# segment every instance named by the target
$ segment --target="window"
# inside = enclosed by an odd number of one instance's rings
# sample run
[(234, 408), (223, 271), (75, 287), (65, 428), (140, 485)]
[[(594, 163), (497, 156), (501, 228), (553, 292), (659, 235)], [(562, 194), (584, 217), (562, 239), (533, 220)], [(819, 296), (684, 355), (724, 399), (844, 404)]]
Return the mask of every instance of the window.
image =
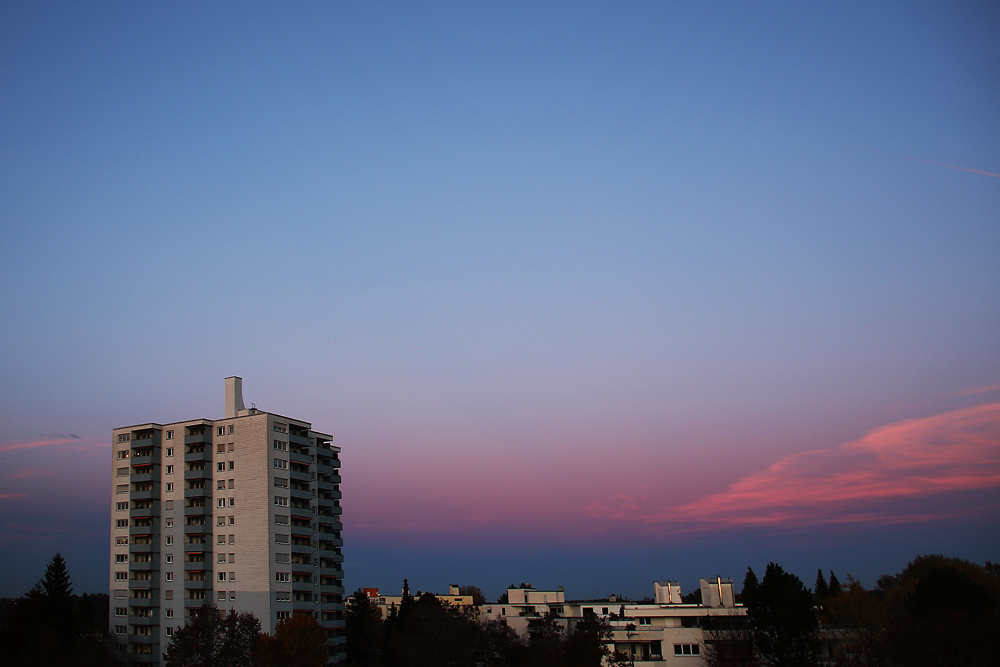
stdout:
[(117, 438), (118, 443), (125, 443), (130, 441), (130, 434), (126, 433), (127, 434), (119, 434)]
[(225, 524), (225, 516), (220, 514), (217, 518), (217, 525), (220, 526), (224, 526)]
[(166, 609), (165, 612), (165, 617), (168, 618), (173, 618), (173, 610), (171, 609)]
[(287, 462), (281, 459), (275, 458), (273, 461), (273, 467), (277, 469), (286, 470), (287, 468)]
[(121, 460), (129, 458), (129, 450), (122, 450), (117, 452), (117, 459)]
[(166, 474), (173, 474), (174, 470), (174, 466), (172, 465), (167, 465), (166, 468)]
[(115, 580), (118, 581), (127, 581), (128, 579), (128, 572), (119, 571), (115, 573)]
[(172, 500), (168, 500), (166, 501), (165, 502), (165, 509), (170, 510), (172, 510), (174, 501)]
[(230, 534), (228, 537), (228, 543), (230, 544), (234, 544), (235, 542), (235, 536), (234, 534)]
[(274, 486), (278, 488), (288, 488), (288, 479), (286, 478), (274, 477)]
[(128, 562), (128, 554), (117, 554), (116, 553), (115, 558), (116, 563), (124, 563)]
[(638, 624), (641, 625), (651, 625), (651, 618), (649, 617), (641, 617), (639, 618), (638, 619)]
[(700, 644), (674, 644), (674, 655), (677, 656), (683, 655), (688, 656), (700, 656)]
[(174, 483), (170, 482), (166, 483), (166, 491), (171, 493), (174, 489)]
[(117, 519), (116, 522), (116, 528), (128, 528), (128, 519)]
[(230, 591), (229, 598), (231, 601), (236, 600), (236, 591)]
[(164, 560), (165, 564), (172, 564), (173, 562), (173, 555), (165, 555)]
[[(225, 582), (226, 580), (226, 573), (224, 572), (218, 572), (217, 574), (217, 578), (219, 582)], [(224, 599), (226, 598), (221, 598)]]
[(171, 536), (166, 536), (165, 539), (165, 544), (168, 546), (173, 545), (173, 537)]
[[(174, 453), (174, 448), (170, 447), (165, 449), (165, 456), (168, 457), (173, 457)], [(173, 432), (168, 432), (171, 433)]]
[(220, 563), (225, 563), (226, 561), (226, 557), (225, 553), (219, 552), (217, 558), (217, 562)]
[(281, 433), (287, 433), (287, 425), (279, 422), (273, 422), (273, 431)]
[(225, 544), (225, 535), (221, 534), (219, 534), (217, 540), (218, 544)]
[(234, 433), (234, 426), (231, 424), (227, 426), (227, 433), (231, 435), (232, 434)]
[(236, 573), (234, 572), (229, 572), (228, 577), (228, 581), (231, 582), (235, 582), (236, 580)]
[(127, 634), (127, 626), (125, 625), (115, 625), (115, 633), (120, 635), (124, 635)]
[(128, 607), (115, 607), (115, 616), (119, 617), (128, 616)]
[(225, 489), (225, 480), (221, 479), (220, 479), (218, 480), (217, 481), (217, 490), (221, 490)]
[(115, 599), (127, 599), (128, 595), (127, 589), (115, 589)]
[(235, 462), (233, 461), (228, 461), (228, 470), (232, 471), (234, 468)]
[[(226, 591), (222, 591), (220, 590), (217, 595), (217, 599), (220, 601), (225, 601), (226, 599)], [(225, 581), (224, 580), (224, 575), (223, 575), (221, 580)]]
[[(166, 433), (165, 440), (169, 440), (173, 439), (174, 434), (174, 430), (167, 430)], [(172, 449), (171, 449), (167, 451), (171, 452), (168, 456), (172, 455)]]
[(289, 517), (284, 515), (275, 515), (275, 525), (289, 525)]
[(220, 442), (217, 446), (217, 453), (225, 453), (225, 444)]
[(217, 471), (221, 471), (220, 472), (225, 470), (225, 462), (221, 461), (217, 462)]
[(275, 544), (289, 544), (289, 535), (285, 534), (275, 534)]
[[(228, 450), (230, 453), (234, 452), (234, 444), (233, 442), (229, 442), (227, 446)], [(232, 433), (232, 431), (229, 432)]]
[(286, 572), (275, 572), (275, 578), (276, 582), (282, 583), (286, 582), (290, 582), (290, 573)]
[(291, 596), (290, 592), (286, 591), (276, 591), (276, 602), (288, 602), (291, 600)]
[(116, 537), (115, 540), (116, 546), (121, 546), (128, 545), (128, 537)]
[(224, 427), (220, 426), (221, 427), (217, 427), (217, 435), (221, 436), (225, 434), (225, 430)]
[(128, 485), (126, 484), (116, 485), (116, 494), (123, 494), (128, 493)]
[(164, 520), (164, 524), (165, 528), (172, 528), (174, 525), (174, 520), (171, 518), (169, 518)]
[(174, 581), (173, 580), (173, 573), (171, 572), (166, 572), (164, 576), (165, 577), (165, 581), (170, 582)]
[(235, 563), (235, 553), (229, 553), (228, 556), (228, 562), (231, 563)]
[(235, 481), (234, 479), (228, 479), (228, 489), (234, 489)]
[(232, 497), (228, 499), (228, 506), (230, 507), (234, 507), (235, 505), (235, 498), (232, 498)]
[(275, 553), (275, 563), (290, 563), (290, 555), (287, 553)]
[(290, 616), (290, 612), (286, 611), (278, 611), (277, 614), (277, 620), (285, 620), (289, 618)]
[(274, 496), (274, 504), (277, 506), (288, 506), (288, 498), (278, 496)]
[(165, 629), (165, 635), (169, 637), (172, 636), (173, 632), (173, 627), (169, 626), (168, 625)]
[(287, 451), (287, 443), (279, 440), (273, 440), (273, 449), (281, 451)]
[(235, 518), (237, 518), (233, 515), (228, 516), (228, 525), (233, 526), (231, 525), (235, 525)]
[(126, 466), (122, 468), (117, 468), (116, 471), (116, 476), (119, 477), (127, 477), (129, 474), (129, 470)]
[(117, 502), (116, 505), (116, 511), (127, 511), (129, 508), (129, 503), (127, 502)]
[(225, 499), (223, 498), (219, 498), (217, 502), (218, 506), (218, 507), (222, 508), (225, 507)]

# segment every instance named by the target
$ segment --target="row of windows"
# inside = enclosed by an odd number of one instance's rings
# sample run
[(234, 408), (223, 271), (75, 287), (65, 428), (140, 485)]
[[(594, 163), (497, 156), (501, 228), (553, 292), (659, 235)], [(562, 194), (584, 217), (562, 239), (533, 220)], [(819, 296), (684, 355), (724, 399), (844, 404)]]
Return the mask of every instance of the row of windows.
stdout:
[[(217, 601), (225, 601), (227, 598), (227, 591), (218, 591), (217, 596)], [(236, 600), (236, 591), (228, 591), (228, 600)]]
[(219, 498), (216, 505), (220, 508), (228, 506), (229, 507), (235, 507), (235, 498), (228, 498), (228, 503), (226, 498)]
[[(219, 534), (217, 540), (217, 544), (227, 544), (227, 535)], [(235, 544), (235, 535), (231, 533), (228, 537), (228, 544)]]
[(221, 426), (217, 427), (217, 436), (221, 436), (223, 435), (230, 434), (230, 435), (234, 433), (234, 426), (231, 424), (227, 426)]
[[(217, 554), (217, 563), (227, 563), (227, 554), (221, 552)], [(235, 563), (235, 553), (228, 553), (228, 563)]]
[[(218, 582), (227, 582), (227, 572), (218, 572), (217, 577)], [(236, 572), (228, 572), (228, 582), (236, 582)]]
[(674, 644), (674, 655), (679, 656), (683, 655), (690, 656), (700, 656), (700, 644)]
[[(223, 479), (219, 479), (217, 482), (217, 490), (223, 490), (227, 488), (227, 480)], [(228, 481), (228, 489), (234, 489), (235, 481), (232, 477)]]
[(221, 472), (227, 470), (233, 471), (235, 462), (231, 461), (226, 462), (224, 461), (218, 461), (217, 464), (217, 471)]
[(277, 440), (273, 440), (273, 449), (280, 451), (287, 451), (288, 447), (288, 443), (283, 441)]

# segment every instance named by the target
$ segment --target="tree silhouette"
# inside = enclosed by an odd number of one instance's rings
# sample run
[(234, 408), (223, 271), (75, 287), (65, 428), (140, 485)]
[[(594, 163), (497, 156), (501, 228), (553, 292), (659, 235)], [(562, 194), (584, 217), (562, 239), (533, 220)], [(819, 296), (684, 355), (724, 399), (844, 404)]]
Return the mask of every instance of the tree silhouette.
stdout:
[(378, 664), (384, 633), (381, 609), (373, 603), (362, 588), (358, 588), (347, 601), (345, 612), (346, 651), (348, 663), (360, 667), (373, 667)]
[(776, 667), (804, 667), (814, 663), (815, 638), (818, 622), (813, 610), (811, 595), (799, 578), (772, 562), (768, 564), (762, 582), (752, 595), (747, 607), (748, 618), (755, 651), (764, 663)]
[(187, 624), (176, 630), (164, 654), (164, 667), (241, 667), (254, 664), (261, 630), (260, 621), (252, 614), (231, 612), (223, 616), (215, 607), (207, 604), (192, 611), (192, 615)]
[(817, 578), (814, 587), (814, 596), (820, 600), (830, 596), (830, 591), (823, 573), (822, 569), (818, 569)]
[(829, 596), (836, 597), (841, 591), (841, 586), (833, 571), (830, 572), (829, 587)]

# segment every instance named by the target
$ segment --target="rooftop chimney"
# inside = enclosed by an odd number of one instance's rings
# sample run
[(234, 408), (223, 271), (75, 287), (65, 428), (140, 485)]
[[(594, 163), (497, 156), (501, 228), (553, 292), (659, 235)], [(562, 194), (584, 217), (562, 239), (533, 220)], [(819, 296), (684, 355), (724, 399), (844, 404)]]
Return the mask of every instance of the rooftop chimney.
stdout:
[(242, 392), (242, 378), (235, 376), (226, 377), (225, 384), (225, 414), (226, 418), (233, 418), (237, 416), (239, 411), (245, 410)]

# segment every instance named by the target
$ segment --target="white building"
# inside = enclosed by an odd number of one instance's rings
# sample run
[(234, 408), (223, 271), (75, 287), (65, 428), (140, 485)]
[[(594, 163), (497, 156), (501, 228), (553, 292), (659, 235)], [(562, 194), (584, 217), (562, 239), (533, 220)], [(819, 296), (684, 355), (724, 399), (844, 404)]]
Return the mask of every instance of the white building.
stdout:
[(312, 614), (328, 633), (331, 664), (344, 660), (339, 448), (331, 446), (332, 436), (313, 431), (310, 423), (243, 406), (241, 377), (226, 378), (225, 419), (199, 419), (168, 424), (146, 423), (113, 430), (109, 626), (137, 662), (158, 664), (175, 629), (183, 625), (192, 610), (207, 602), (223, 610), (254, 613), (269, 634), (279, 621), (297, 612)]
[(530, 588), (510, 588), (507, 592), (507, 603), (481, 606), (482, 621), (504, 621), (524, 638), (530, 636), (533, 624), (549, 613), (557, 617), (557, 624), (571, 633), (578, 622), (591, 615), (607, 622), (613, 634), (608, 648), (630, 657), (636, 666), (676, 667), (698, 667), (704, 664), (703, 650), (706, 640), (712, 641), (706, 630), (733, 624), (738, 625), (747, 612), (743, 606), (736, 604), (731, 579), (718, 577), (712, 580), (700, 579), (701, 604), (682, 604), (680, 585), (675, 582), (654, 582), (654, 602), (649, 604), (635, 603), (619, 600), (614, 596), (601, 600), (566, 601), (563, 588), (553, 591), (541, 591)]

